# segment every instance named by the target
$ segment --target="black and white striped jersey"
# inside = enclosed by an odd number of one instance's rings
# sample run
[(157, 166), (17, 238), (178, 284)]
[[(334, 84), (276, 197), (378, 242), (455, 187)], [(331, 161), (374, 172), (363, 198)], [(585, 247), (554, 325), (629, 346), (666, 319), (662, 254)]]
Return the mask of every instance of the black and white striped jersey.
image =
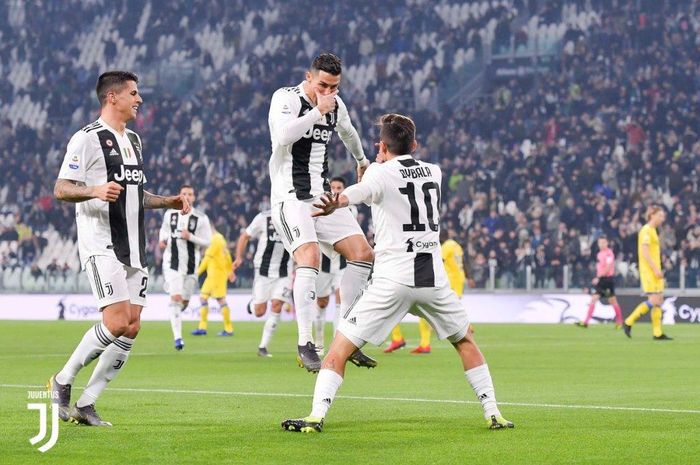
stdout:
[(365, 158), (359, 136), (352, 124), (346, 106), (340, 97), (336, 97), (337, 106), (335, 110), (322, 116), (304, 93), (303, 83), (295, 87), (281, 88), (274, 93), (271, 102), (268, 121), (271, 136), (272, 154), (269, 162), (269, 166), (272, 188), (271, 201), (272, 205), (290, 199), (308, 200), (330, 190), (328, 174), (328, 146), (333, 132), (337, 132), (348, 150), (359, 159)]
[(115, 257), (123, 264), (137, 268), (146, 268), (144, 211), (143, 204), (143, 186), (146, 182), (143, 170), (142, 145), (140, 138), (136, 133), (128, 129), (121, 135), (100, 118), (95, 122), (76, 132), (69, 141), (64, 160), (57, 178), (81, 182), (88, 186), (102, 185), (110, 181), (118, 182), (124, 189), (116, 202), (107, 202), (97, 199), (76, 203), (76, 216), (80, 259), (84, 267), (89, 257), (102, 255)]
[(439, 221), (441, 194), (441, 170), (437, 165), (416, 160), (409, 155), (402, 155), (383, 163), (372, 163), (363, 176), (361, 182), (347, 188), (343, 193), (352, 204), (365, 203), (370, 204), (375, 233), (375, 259), (373, 267), (373, 278), (385, 278), (405, 285), (419, 287), (439, 287), (448, 283), (442, 258), (439, 237)]
[(258, 214), (248, 226), (245, 231), (251, 238), (259, 240), (254, 258), (254, 266), (256, 271), (262, 276), (273, 278), (287, 277), (291, 275), (292, 261), (272, 223), (270, 210)]
[[(169, 209), (165, 212), (158, 239), (167, 243), (163, 253), (163, 270), (173, 270), (185, 275), (195, 274), (201, 260), (201, 249), (210, 246), (212, 232), (209, 219), (206, 214), (194, 208), (187, 214), (182, 214), (180, 210)], [(185, 240), (181, 236), (184, 229), (190, 233), (189, 239)]]

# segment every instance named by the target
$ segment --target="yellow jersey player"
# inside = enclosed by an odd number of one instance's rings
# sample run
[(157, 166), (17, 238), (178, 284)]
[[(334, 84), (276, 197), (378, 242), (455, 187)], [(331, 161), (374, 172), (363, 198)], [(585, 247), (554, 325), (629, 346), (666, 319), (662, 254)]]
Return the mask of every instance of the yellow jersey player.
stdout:
[[(456, 236), (454, 230), (441, 230), (440, 238), (442, 259), (445, 266), (447, 276), (450, 287), (457, 295), (461, 300), (466, 279), (463, 262), (463, 248), (452, 238)], [(418, 354), (427, 354), (431, 352), (430, 342), (431, 334), (431, 328), (428, 322), (424, 318), (419, 318), (419, 326), (420, 342), (418, 347), (411, 351), (411, 353)], [(389, 347), (383, 351), (386, 353), (390, 353), (405, 346), (406, 344), (399, 325), (392, 330), (392, 341)]]
[(226, 302), (227, 282), (233, 282), (234, 278), (233, 267), (233, 262), (224, 236), (212, 227), (212, 233), (211, 244), (207, 249), (196, 274), (200, 275), (206, 270), (207, 276), (200, 290), (200, 322), (197, 330), (191, 331), (194, 336), (207, 335), (208, 301), (210, 297), (216, 299), (220, 306), (224, 324), (224, 330), (218, 333), (218, 336), (233, 336), (233, 326), (231, 319), (230, 310)]
[(653, 205), (648, 208), (646, 216), (647, 222), (641, 229), (638, 236), (638, 253), (640, 280), (643, 293), (647, 295), (648, 299), (637, 306), (624, 322), (624, 332), (627, 337), (631, 337), (631, 331), (632, 327), (639, 317), (651, 311), (652, 331), (654, 340), (671, 340), (673, 339), (662, 332), (662, 314), (661, 305), (663, 304), (664, 280), (661, 264), (661, 249), (657, 229), (664, 221), (666, 216), (665, 211), (659, 206)]

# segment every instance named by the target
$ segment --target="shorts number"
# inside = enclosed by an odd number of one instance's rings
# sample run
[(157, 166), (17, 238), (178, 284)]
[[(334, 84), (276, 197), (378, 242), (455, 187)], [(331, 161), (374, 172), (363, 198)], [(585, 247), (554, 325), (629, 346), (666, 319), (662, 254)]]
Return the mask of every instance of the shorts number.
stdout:
[(146, 298), (146, 292), (148, 284), (148, 277), (146, 276), (145, 275), (142, 279), (141, 286), (142, 284), (142, 288), (139, 293), (139, 296), (143, 298)]

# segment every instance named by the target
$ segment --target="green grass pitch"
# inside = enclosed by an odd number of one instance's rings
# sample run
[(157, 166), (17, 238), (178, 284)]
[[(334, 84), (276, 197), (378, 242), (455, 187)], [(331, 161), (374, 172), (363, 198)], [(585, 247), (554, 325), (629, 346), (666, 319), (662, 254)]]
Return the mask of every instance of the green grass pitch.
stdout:
[[(103, 418), (114, 423), (114, 428), (92, 428), (60, 422), (58, 444), (43, 455), (28, 440), (38, 432), (38, 412), (27, 409), (29, 391), (37, 390), (62, 366), (90, 322), (0, 322), (0, 464), (279, 464), (300, 465), (323, 464), (688, 464), (700, 461), (700, 326), (678, 326), (667, 328), (675, 342), (652, 342), (649, 324), (636, 325), (631, 341), (605, 324), (584, 330), (570, 325), (477, 325), (475, 335), (489, 363), (503, 414), (517, 425), (514, 430), (488, 431), (479, 406), (467, 384), (457, 356), (447, 343), (434, 341), (431, 355), (410, 355), (406, 349), (389, 355), (372, 346), (366, 352), (380, 361), (373, 371), (348, 365), (345, 381), (327, 418), (322, 435), (304, 435), (282, 431), (279, 424), (284, 418), (304, 416), (309, 412), (315, 377), (295, 365), (296, 325), (283, 323), (269, 348), (275, 357), (263, 360), (255, 355), (262, 323), (237, 323), (234, 338), (221, 338), (211, 335), (221, 328), (212, 323), (209, 337), (186, 337), (186, 349), (179, 354), (172, 349), (169, 323), (145, 323), (124, 372), (110, 384), (97, 405)], [(72, 398), (77, 399), (91, 372), (92, 365), (78, 374)], [(403, 329), (411, 344), (417, 341), (417, 326), (406, 324)]]

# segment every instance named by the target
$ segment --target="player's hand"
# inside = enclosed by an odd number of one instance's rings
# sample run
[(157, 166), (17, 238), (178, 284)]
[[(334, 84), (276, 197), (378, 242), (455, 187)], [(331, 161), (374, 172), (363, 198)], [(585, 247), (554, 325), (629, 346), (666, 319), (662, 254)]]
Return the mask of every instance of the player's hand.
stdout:
[(185, 240), (189, 240), (191, 236), (191, 233), (187, 230), (182, 230), (181, 233), (181, 238)]
[(167, 245), (167, 242), (165, 241), (159, 241), (159, 246), (161, 249), (165, 249)]
[(339, 92), (337, 90), (326, 95), (324, 95), (315, 90), (316, 97), (317, 107), (321, 114), (324, 115), (329, 112), (335, 110), (336, 104), (335, 98)]
[(340, 208), (339, 199), (339, 194), (335, 194), (327, 192), (319, 198), (318, 203), (314, 203), (313, 206), (320, 210), (312, 213), (312, 217), (326, 216), (332, 214), (336, 209)]
[(234, 283), (235, 282), (237, 277), (236, 276), (235, 272), (232, 271), (228, 276), (228, 280), (230, 283)]
[(119, 196), (124, 189), (121, 185), (113, 181), (111, 181), (106, 184), (94, 187), (93, 190), (94, 197), (107, 202), (116, 202)]
[(654, 274), (657, 279), (663, 279), (664, 276), (662, 271), (660, 270), (654, 270)]
[(242, 259), (237, 257), (233, 262), (232, 265), (232, 270), (234, 271), (238, 269), (242, 264)]
[(369, 160), (365, 157), (362, 162), (360, 162), (357, 166), (357, 182), (361, 181), (364, 174), (370, 164)]
[(187, 214), (191, 211), (191, 207), (187, 199), (184, 194), (168, 197), (168, 208), (171, 208), (180, 210), (182, 214)]
[(594, 286), (598, 284), (599, 280), (599, 278), (598, 277), (594, 277), (591, 282)]

